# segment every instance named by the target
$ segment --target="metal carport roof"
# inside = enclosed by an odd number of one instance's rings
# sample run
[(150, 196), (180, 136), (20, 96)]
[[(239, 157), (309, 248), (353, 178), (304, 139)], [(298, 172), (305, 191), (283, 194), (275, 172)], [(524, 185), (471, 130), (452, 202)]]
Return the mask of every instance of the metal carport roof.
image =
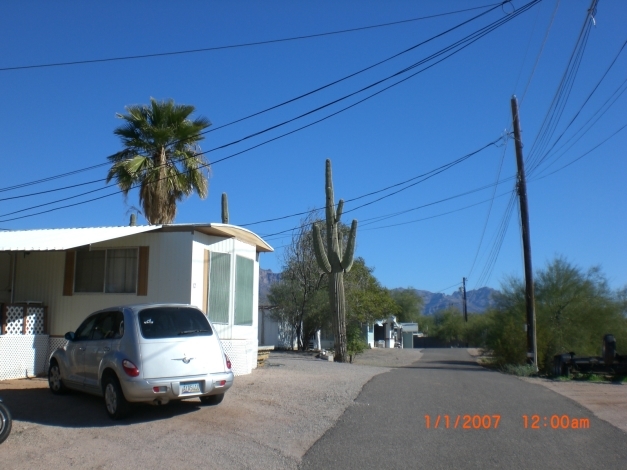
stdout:
[(61, 251), (89, 245), (96, 243), (146, 232), (155, 231), (196, 231), (210, 235), (238, 239), (255, 247), (258, 252), (270, 252), (274, 249), (257, 235), (249, 230), (237, 226), (226, 224), (172, 224), (166, 225), (132, 226), (104, 227), (49, 229), (13, 231), (6, 231), (0, 232), (0, 251)]

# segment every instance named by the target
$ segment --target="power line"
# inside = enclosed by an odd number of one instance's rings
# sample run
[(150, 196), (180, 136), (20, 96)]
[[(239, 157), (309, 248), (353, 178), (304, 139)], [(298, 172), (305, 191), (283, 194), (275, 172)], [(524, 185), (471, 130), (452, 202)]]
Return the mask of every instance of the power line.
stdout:
[[(357, 91), (279, 124), (275, 125), (242, 138), (206, 151), (195, 153), (191, 158), (218, 150), (244, 141), (289, 123), (332, 105), (347, 98), (404, 73), (432, 59), (452, 50), (452, 52), (439, 60), (398, 81), (379, 90), (360, 100), (325, 117), (289, 132), (218, 160), (210, 164), (200, 165), (195, 169), (201, 169), (231, 158), (278, 139), (299, 131), (316, 124), (347, 110), (387, 90), (404, 82), (425, 71), (464, 49), (494, 30), (531, 8), (542, 0), (533, 0), (505, 18), (494, 22), (447, 47), (384, 79), (378, 81)], [(99, 188), (70, 197), (34, 206), (9, 213), (0, 215), (1, 217), (31, 210), (103, 190), (106, 188)], [(4, 220), (2, 222), (10, 221), (41, 214), (90, 202), (114, 195), (112, 193), (101, 197), (28, 215)], [(139, 186), (135, 185), (131, 190)], [(454, 50), (455, 46), (460, 48)], [(152, 182), (156, 182), (161, 179)]]
[(94, 165), (80, 169), (60, 174), (29, 182), (3, 188), (0, 188), (0, 192), (3, 192), (21, 188), (24, 187), (50, 181), (53, 180), (83, 172), (93, 169), (101, 167), (109, 164), (109, 162), (105, 162), (100, 164)]
[[(435, 201), (394, 213), (382, 216), (375, 217), (371, 219), (366, 219), (367, 221), (377, 219), (373, 223), (417, 210), (445, 202), (480, 191), (491, 187), (495, 184), (500, 184), (516, 177), (512, 176), (504, 179), (496, 183), (493, 183), (486, 185), (467, 191)], [(281, 234), (289, 232), (295, 229), (304, 227), (301, 225), (275, 233), (262, 235), (263, 238), (268, 238)], [(362, 224), (362, 226), (367, 225), (369, 224)], [(349, 212), (347, 210), (343, 213)]]
[(555, 7), (552, 14), (550, 22), (545, 33), (545, 35), (531, 72), (524, 89), (520, 102), (521, 106), (525, 98), (541, 57), (549, 35), (551, 29), (559, 7), (560, 1), (561, 0), (557, 0)]
[(625, 124), (619, 128), (609, 136), (592, 148), (573, 160), (559, 168), (545, 175), (535, 178), (539, 180), (554, 174), (562, 170), (578, 161), (592, 152), (609, 140), (621, 132), (626, 128), (627, 128), (627, 124)]
[[(363, 195), (348, 199), (343, 202), (347, 203), (352, 202), (369, 196), (383, 192), (396, 187), (404, 185), (419, 178), (423, 178), (416, 182), (375, 200), (349, 210), (344, 212), (345, 214), (374, 203), (408, 189), (462, 162), (499, 141), (501, 138), (489, 143), (477, 150), (446, 164), (422, 174), (409, 179)], [(303, 215), (312, 211), (306, 211), (285, 216), (244, 224), (240, 224), (240, 226), (249, 226), (286, 219), (296, 216)], [(314, 210), (321, 210), (325, 208), (315, 208)]]
[(270, 107), (241, 118), (205, 131), (203, 133), (210, 133), (229, 126), (243, 121), (278, 108), (296, 101), (311, 95), (342, 82), (365, 72), (394, 59), (449, 33), (491, 12), (506, 1), (500, 4), (495, 4), (497, 6), (458, 24), (453, 27), (390, 56), (384, 59), (341, 78), (328, 83), (315, 89)]
[(464, 9), (432, 15), (385, 23), (321, 33), (269, 40), (229, 45), (185, 50), (179, 51), (145, 54), (107, 58), (51, 63), (9, 67), (0, 68), (0, 72), (19, 70), (77, 65), (149, 58), (180, 55), (239, 48), (263, 45), (307, 39), (348, 33), (365, 30), (385, 27), (429, 19), (461, 13), (496, 6), (495, 8), (509, 2), (508, 0), (503, 2), (490, 4), (482, 6)]
[[(603, 74), (574, 115), (561, 133), (542, 157), (540, 157), (535, 165), (535, 168), (539, 167), (548, 157), (550, 153), (559, 142), (564, 135), (578, 117), (586, 105), (592, 97), (613, 67), (627, 44), (627, 39), (622, 45), (612, 61)], [(619, 87), (620, 87), (627, 82), (626, 79)]]
[[(568, 139), (557, 149), (555, 151), (552, 156), (556, 153), (561, 150), (570, 142), (572, 142), (560, 155), (555, 157), (541, 172), (540, 175), (565, 155), (568, 150), (570, 149), (590, 131), (603, 116), (617, 101), (627, 89), (627, 87), (623, 86), (627, 84), (627, 80), (625, 80), (591, 117)], [(587, 129), (583, 130), (591, 121), (593, 121)], [(604, 110), (603, 109), (607, 103), (611, 103)]]
[[(470, 269), (467, 277), (470, 278), (475, 266), (483, 241), (491, 213), (496, 192), (497, 188), (496, 184), (493, 189), (492, 197), (490, 203), (483, 228), (481, 234), (478, 246)], [(507, 149), (507, 140), (505, 145), (504, 145), (496, 177), (497, 182), (500, 178), (500, 177), (504, 161), (505, 154)]]
[(509, 226), (514, 207), (516, 206), (516, 191), (515, 189), (510, 192), (510, 199), (507, 206), (496, 234), (490, 251), (483, 269), (474, 287), (476, 288), (481, 285), (485, 285), (490, 277), (497, 260)]
[[(458, 41), (434, 54), (386, 78), (327, 104), (284, 122), (249, 135), (243, 138), (201, 153), (206, 154), (230, 146), (274, 129), (313, 113), (375, 86), (421, 65), (469, 40), (475, 34), (482, 33), (476, 40), (512, 19), (508, 17), (506, 22), (494, 22), (463, 39)], [(462, 26), (493, 11), (495, 7), (432, 37), (385, 59), (360, 70), (301, 95), (263, 110), (200, 133), (202, 135), (232, 125), (298, 100), (355, 76), (417, 48)], [(110, 164), (108, 162), (97, 165), (32, 182), (0, 189), (0, 192), (40, 183)], [(535, 0), (515, 12), (516, 16), (542, 0)], [(494, 25), (493, 29), (486, 29)], [(507, 1), (496, 5), (508, 3)], [(448, 54), (447, 58), (454, 54)]]
[(561, 80), (551, 103), (549, 107), (537, 136), (533, 143), (528, 157), (529, 165), (528, 173), (531, 175), (538, 166), (536, 154), (542, 154), (560, 119), (571, 90), (581, 62), (591, 27), (589, 19), (596, 10), (596, 4), (599, 0), (593, 0), (590, 10), (587, 10), (585, 19)]
[[(426, 217), (409, 221), (401, 222), (395, 224), (391, 224), (383, 226), (372, 227), (368, 228), (362, 228), (361, 231), (366, 231), (377, 230), (386, 228), (390, 228), (399, 226), (412, 224), (414, 223), (432, 219), (437, 218), (464, 210), (492, 201), (496, 198), (504, 196), (510, 194), (509, 190), (508, 192), (499, 194), (499, 195), (456, 209), (431, 216)], [(445, 202), (445, 200), (441, 200), (424, 206), (420, 206), (419, 208), (427, 207), (441, 202)]]

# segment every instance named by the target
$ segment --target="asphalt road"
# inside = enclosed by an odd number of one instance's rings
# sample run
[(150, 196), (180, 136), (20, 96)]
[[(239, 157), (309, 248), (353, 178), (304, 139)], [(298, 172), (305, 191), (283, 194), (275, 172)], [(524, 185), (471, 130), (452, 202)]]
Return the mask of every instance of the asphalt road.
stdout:
[[(571, 400), (540, 386), (522, 381), (514, 377), (487, 370), (477, 365), (464, 349), (425, 349), (422, 359), (408, 367), (400, 367), (376, 376), (366, 384), (352, 406), (348, 407), (337, 423), (312, 446), (302, 459), (301, 469), (400, 469), (404, 468), (447, 469), (453, 468), (474, 469), (498, 468), (519, 469), (627, 469), (627, 434), (594, 416), (591, 412)], [(525, 428), (524, 414), (528, 417)]]

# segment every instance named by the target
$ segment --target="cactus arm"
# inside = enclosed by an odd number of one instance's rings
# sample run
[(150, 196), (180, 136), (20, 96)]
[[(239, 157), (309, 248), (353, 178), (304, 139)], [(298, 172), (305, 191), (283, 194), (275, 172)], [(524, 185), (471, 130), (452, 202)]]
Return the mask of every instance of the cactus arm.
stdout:
[(357, 220), (354, 219), (352, 222), (347, 244), (346, 250), (343, 257), (342, 264), (345, 272), (349, 272), (352, 267), (353, 261), (353, 256), (355, 247), (357, 227)]
[(343, 212), (344, 199), (340, 199), (337, 206), (336, 216), (335, 220), (337, 224), (338, 222), (339, 224), (341, 216)]
[(312, 224), (313, 232), (314, 252), (319, 266), (326, 274), (330, 274), (332, 271), (332, 269), (325, 251), (324, 244), (323, 244), (319, 226), (316, 223)]

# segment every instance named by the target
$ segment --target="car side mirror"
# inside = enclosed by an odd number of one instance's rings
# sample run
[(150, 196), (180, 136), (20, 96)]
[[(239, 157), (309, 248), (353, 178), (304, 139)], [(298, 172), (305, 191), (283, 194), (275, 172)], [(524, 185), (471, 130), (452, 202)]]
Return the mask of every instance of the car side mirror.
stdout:
[(68, 341), (73, 341), (75, 337), (75, 333), (73, 332), (67, 332), (64, 336), (64, 338)]

